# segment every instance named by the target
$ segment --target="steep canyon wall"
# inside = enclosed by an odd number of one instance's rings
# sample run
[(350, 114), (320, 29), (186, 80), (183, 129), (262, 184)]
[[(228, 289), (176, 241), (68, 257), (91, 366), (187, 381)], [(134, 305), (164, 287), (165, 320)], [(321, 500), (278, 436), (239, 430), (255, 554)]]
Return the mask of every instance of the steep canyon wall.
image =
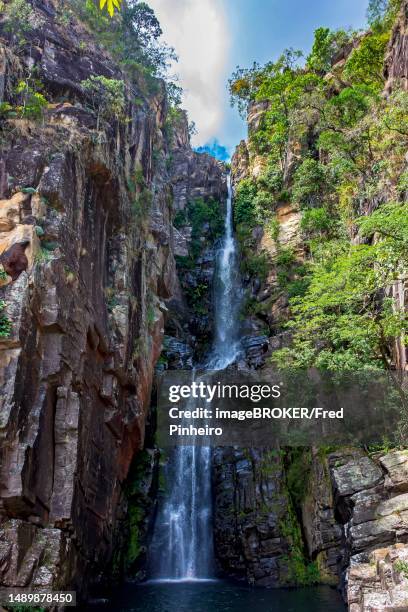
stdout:
[[(2, 316), (9, 332), (0, 337), (1, 533), (0, 537), (1, 583), (7, 586), (47, 586), (56, 589), (69, 586), (86, 595), (88, 584), (109, 566), (117, 539), (118, 525), (126, 510), (123, 487), (132, 459), (143, 447), (154, 369), (162, 349), (165, 324), (173, 325), (174, 335), (189, 335), (190, 311), (181, 291), (174, 254), (188, 252), (189, 241), (172, 226), (175, 215), (196, 197), (221, 197), (225, 191), (223, 168), (208, 156), (193, 153), (189, 143), (186, 117), (182, 114), (174, 128), (170, 125), (169, 110), (164, 84), (156, 80), (153, 93), (129, 79), (96, 42), (85, 26), (71, 14), (69, 24), (65, 23), (62, 2), (28, 2), (28, 21), (23, 42), (17, 42), (4, 17), (0, 21), (0, 102), (9, 104), (17, 83), (33, 74), (42, 84), (47, 104), (40, 118), (3, 115), (0, 149), (0, 257), (4, 272), (1, 277), (0, 297), (4, 302)], [(113, 80), (123, 88), (123, 108), (121, 117), (104, 115), (94, 105), (82, 83), (94, 75)]]

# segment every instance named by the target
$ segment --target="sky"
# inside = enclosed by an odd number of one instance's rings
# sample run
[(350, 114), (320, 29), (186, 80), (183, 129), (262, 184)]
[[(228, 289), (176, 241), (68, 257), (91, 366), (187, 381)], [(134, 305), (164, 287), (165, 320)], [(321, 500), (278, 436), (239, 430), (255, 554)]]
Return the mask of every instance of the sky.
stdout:
[(368, 0), (148, 0), (149, 5), (154, 9), (163, 29), (163, 41), (174, 47), (180, 61), (170, 71), (178, 75), (180, 85), (184, 88), (183, 107), (187, 109), (190, 121), (195, 121), (197, 131), (191, 144), (196, 147), (203, 146), (221, 157), (230, 155), (241, 139), (246, 137), (246, 126), (236, 110), (230, 107), (227, 86), (228, 78), (237, 66), (250, 67), (254, 61), (262, 63), (276, 59), (284, 49), (292, 47), (308, 53), (313, 41), (313, 32), (318, 27), (323, 26), (335, 29), (351, 27), (355, 29), (364, 27)]

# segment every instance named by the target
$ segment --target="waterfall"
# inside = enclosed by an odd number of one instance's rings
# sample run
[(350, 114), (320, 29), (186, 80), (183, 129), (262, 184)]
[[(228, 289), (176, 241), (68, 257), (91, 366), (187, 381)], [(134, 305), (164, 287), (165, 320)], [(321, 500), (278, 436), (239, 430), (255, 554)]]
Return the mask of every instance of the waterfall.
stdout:
[(212, 354), (207, 365), (208, 369), (220, 370), (225, 368), (236, 360), (240, 353), (239, 330), (239, 313), (241, 305), (242, 291), (240, 280), (236, 243), (233, 231), (232, 192), (230, 174), (228, 177), (228, 192), (226, 208), (224, 241), (218, 257), (214, 287), (215, 337)]
[[(211, 484), (211, 448), (198, 447), (178, 447), (173, 450), (166, 467), (165, 473), (166, 487), (168, 491), (158, 512), (151, 549), (150, 572), (153, 579), (168, 581), (194, 581), (210, 579), (213, 574), (213, 554)], [(239, 314), (241, 291), (236, 243), (233, 233), (231, 180), (228, 174), (228, 193), (226, 205), (225, 230), (222, 246), (218, 253), (214, 284), (214, 300), (215, 322), (213, 347), (205, 368), (209, 370), (220, 370), (225, 368), (236, 360), (240, 352), (239, 335)]]

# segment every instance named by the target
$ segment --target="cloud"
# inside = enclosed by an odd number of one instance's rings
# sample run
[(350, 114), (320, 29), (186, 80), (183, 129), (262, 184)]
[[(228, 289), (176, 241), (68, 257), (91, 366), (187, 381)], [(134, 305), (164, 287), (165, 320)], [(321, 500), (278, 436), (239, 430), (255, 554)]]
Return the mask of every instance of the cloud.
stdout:
[(196, 147), (196, 151), (200, 153), (207, 153), (211, 155), (217, 159), (224, 162), (229, 161), (231, 156), (228, 148), (220, 144), (216, 138), (208, 142), (203, 146)]
[(193, 143), (197, 145), (215, 137), (223, 120), (226, 103), (225, 84), (228, 67), (228, 58), (230, 46), (230, 37), (227, 16), (220, 0), (148, 0), (148, 4), (154, 9), (163, 29), (163, 40), (174, 48), (180, 60), (173, 69), (180, 76), (180, 85), (184, 88), (183, 107), (187, 109), (190, 121), (195, 121), (198, 132), (193, 138)]

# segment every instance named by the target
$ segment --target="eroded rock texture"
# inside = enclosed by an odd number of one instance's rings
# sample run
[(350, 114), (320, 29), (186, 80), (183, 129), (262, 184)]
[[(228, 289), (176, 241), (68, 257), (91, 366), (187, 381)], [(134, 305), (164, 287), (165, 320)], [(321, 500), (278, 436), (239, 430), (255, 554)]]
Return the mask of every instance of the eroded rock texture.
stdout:
[[(6, 98), (18, 78), (35, 62), (49, 102), (43, 121), (11, 119), (4, 125), (0, 164), (0, 260), (7, 275), (1, 282), (0, 297), (6, 304), (4, 312), (11, 324), (11, 336), (0, 339), (0, 421), (1, 485), (0, 582), (7, 586), (44, 585), (55, 589), (70, 586), (85, 594), (88, 583), (108, 566), (115, 545), (118, 520), (125, 511), (123, 484), (133, 457), (143, 446), (154, 368), (162, 348), (165, 319), (170, 319), (172, 307), (180, 314), (185, 308), (176, 273), (173, 216), (194, 195), (223, 195), (226, 181), (219, 165), (192, 152), (186, 134), (182, 143), (172, 142), (166, 137), (167, 103), (164, 88), (158, 81), (155, 95), (136, 90), (107, 55), (94, 44), (88, 32), (75, 20), (68, 29), (60, 24), (58, 2), (36, 2), (32, 8), (27, 45), (16, 50), (4, 28), (0, 32), (0, 101)], [(96, 119), (80, 83), (94, 73), (125, 82), (126, 121)], [(171, 174), (171, 147), (176, 170)]]
[(288, 566), (294, 543), (292, 537), (296, 531), (296, 522), (292, 520), (293, 509), (286, 489), (282, 462), (280, 452), (264, 449), (244, 449), (224, 447), (215, 450), (213, 459), (215, 512), (214, 525), (215, 552), (220, 569), (227, 574), (260, 586), (275, 587), (296, 582)]
[(394, 90), (398, 87), (402, 87), (405, 91), (408, 87), (408, 4), (404, 0), (398, 20), (394, 27), (389, 45), (388, 52), (385, 63), (385, 69), (384, 73), (387, 80), (386, 91), (390, 92)]

